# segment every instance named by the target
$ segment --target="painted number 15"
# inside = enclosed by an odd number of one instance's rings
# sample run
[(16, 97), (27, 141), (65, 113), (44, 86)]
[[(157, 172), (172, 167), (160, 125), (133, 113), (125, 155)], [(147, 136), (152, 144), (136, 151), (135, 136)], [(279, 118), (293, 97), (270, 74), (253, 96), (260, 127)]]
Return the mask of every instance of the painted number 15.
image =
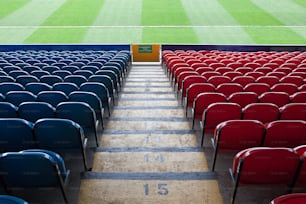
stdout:
[[(158, 192), (157, 190), (158, 195), (163, 195), (163, 196), (168, 194), (169, 192), (168, 187), (167, 189), (167, 184), (158, 184), (157, 187)], [(149, 184), (144, 184), (144, 189), (146, 197), (147, 196), (149, 195), (149, 191), (150, 187)]]

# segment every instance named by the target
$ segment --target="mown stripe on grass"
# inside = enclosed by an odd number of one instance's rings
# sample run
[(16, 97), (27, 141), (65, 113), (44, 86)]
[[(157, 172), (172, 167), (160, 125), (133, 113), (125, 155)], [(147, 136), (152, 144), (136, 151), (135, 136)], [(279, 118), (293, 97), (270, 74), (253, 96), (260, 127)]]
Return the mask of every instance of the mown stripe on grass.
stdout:
[[(204, 44), (250, 44), (254, 43), (250, 37), (245, 31), (245, 30), (239, 27), (239, 23), (216, 1), (206, 0), (192, 0), (194, 1), (186, 0), (181, 0), (187, 14), (192, 24), (195, 26), (194, 29), (198, 37), (200, 42)], [(223, 26), (236, 26), (238, 27), (222, 27)], [(202, 27), (196, 27), (199, 26), (209, 26), (204, 28)], [(210, 24), (213, 27), (209, 27)], [(217, 25), (220, 27), (215, 27)]]
[(12, 28), (0, 29), (0, 43), (8, 44), (17, 43), (21, 43), (34, 32), (37, 28), (18, 28), (18, 26), (38, 26), (42, 23), (56, 10), (66, 1), (62, 0), (44, 0), (44, 3), (40, 0), (33, 0), (22, 7), (11, 14), (0, 20), (0, 26), (17, 26), (17, 28)]
[(5, 17), (5, 16), (9, 15), (15, 11), (16, 11), (20, 8), (22, 8), (25, 4), (30, 2), (30, 0), (1, 0), (0, 3), (0, 19)]
[[(141, 16), (142, 0), (128, 0), (130, 1), (122, 0), (117, 0), (115, 4), (113, 0), (105, 0), (103, 7), (92, 25), (97, 26), (141, 26)], [(83, 40), (84, 43), (141, 43), (142, 28), (122, 27), (113, 28), (109, 27), (103, 28), (93, 28), (89, 29)]]
[[(153, 0), (143, 0), (142, 9), (142, 25), (171, 25), (169, 26), (178, 25), (192, 25), (180, 1), (174, 0)], [(147, 43), (199, 43), (199, 41), (196, 34), (192, 28), (144, 28), (143, 31), (142, 42)]]
[[(102, 6), (105, 0), (67, 0), (64, 4), (45, 21), (42, 25), (49, 26), (81, 26), (92, 25)], [(86, 28), (58, 28), (54, 29), (50, 28), (40, 28), (31, 36), (24, 42), (29, 43), (80, 43), (85, 35), (87, 30)]]
[(296, 3), (301, 5), (302, 6), (306, 8), (306, 1), (304, 0), (294, 0), (295, 3), (296, 1)]
[[(227, 0), (218, 0), (223, 7), (236, 19), (236, 21), (243, 25), (247, 25), (250, 27), (245, 27), (246, 32), (251, 36), (256, 43), (261, 44), (300, 44), (304, 42), (304, 38), (299, 35), (288, 28), (284, 27), (273, 28), (273, 25), (285, 25), (270, 14), (266, 12), (251, 2), (251, 0), (236, 0), (235, 3)], [(259, 25), (264, 27), (252, 27), (252, 25)]]
[[(306, 39), (306, 8), (290, 0), (275, 1), (273, 0), (252, 0), (252, 2), (262, 9), (269, 13), (275, 18), (282, 22), (284, 24), (292, 27), (288, 27), (292, 30), (298, 34), (304, 37), (305, 41)], [(298, 27), (300, 26), (305, 26), (303, 27)]]

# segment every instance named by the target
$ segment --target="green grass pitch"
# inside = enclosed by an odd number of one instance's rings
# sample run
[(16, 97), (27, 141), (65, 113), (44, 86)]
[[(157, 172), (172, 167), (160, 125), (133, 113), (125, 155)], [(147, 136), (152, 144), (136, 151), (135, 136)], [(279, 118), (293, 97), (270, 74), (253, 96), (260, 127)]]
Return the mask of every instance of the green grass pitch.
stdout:
[(266, 44), (283, 44), (302, 45), (306, 44), (306, 0), (237, 0), (233, 1), (227, 0), (111, 0), (0, 0), (0, 44), (42, 44), (64, 43), (92, 44), (145, 43), (178, 44), (245, 44), (249, 45)]

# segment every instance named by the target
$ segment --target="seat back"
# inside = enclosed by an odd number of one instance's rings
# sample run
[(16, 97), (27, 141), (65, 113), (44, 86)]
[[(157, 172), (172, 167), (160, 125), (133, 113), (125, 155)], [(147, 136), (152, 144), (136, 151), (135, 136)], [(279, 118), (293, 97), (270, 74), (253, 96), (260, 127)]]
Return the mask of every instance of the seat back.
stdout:
[(279, 116), (279, 108), (275, 104), (269, 103), (254, 103), (246, 106), (243, 110), (243, 119), (250, 120), (258, 120), (262, 122), (263, 123), (265, 123), (273, 121), (278, 120)]
[(0, 102), (0, 118), (16, 118), (18, 117), (17, 112), (17, 107), (12, 104), (8, 102)]
[(27, 102), (36, 101), (36, 95), (28, 91), (9, 91), (6, 95), (6, 101), (11, 103), (16, 106), (18, 106), (23, 102)]
[(37, 100), (41, 102), (45, 102), (50, 104), (54, 107), (56, 107), (59, 103), (63, 102), (68, 101), (68, 97), (64, 92), (58, 91), (41, 91), (37, 96)]
[(306, 122), (301, 120), (279, 120), (277, 121), (273, 121), (267, 124), (266, 127), (266, 132), (264, 141), (263, 145), (265, 146), (272, 147), (291, 147), (291, 148), (304, 144), (306, 144)]
[(83, 83), (87, 82), (87, 78), (81, 75), (68, 75), (70, 76), (66, 76), (64, 79), (64, 82), (68, 82), (76, 84), (78, 87)]
[(225, 103), (219, 102), (211, 104), (207, 107), (208, 108), (204, 110), (202, 118), (203, 130), (205, 132), (213, 132), (217, 125), (222, 122), (229, 120), (237, 120), (241, 118), (242, 110), (240, 106), (240, 105), (233, 103), (229, 103), (227, 102)]
[(20, 198), (14, 196), (6, 195), (0, 195), (0, 203), (7, 204), (27, 204), (29, 203), (25, 201)]
[(280, 108), (280, 119), (283, 120), (306, 120), (306, 104), (304, 103), (289, 103), (291, 104), (287, 104)]
[(63, 79), (60, 77), (56, 75), (45, 75), (40, 78), (40, 82), (47, 83), (47, 84), (52, 86), (52, 85), (56, 83), (63, 82)]
[(243, 108), (249, 104), (253, 103), (257, 103), (258, 101), (258, 95), (256, 93), (252, 92), (234, 92), (236, 93), (232, 93), (228, 98), (228, 102), (240, 104), (239, 105)]
[(293, 193), (291, 194), (283, 195), (276, 198), (271, 201), (270, 204), (301, 204), (306, 203), (306, 193)]
[(240, 84), (236, 83), (222, 83), (224, 84), (220, 84), (216, 89), (216, 92), (224, 94), (227, 98), (228, 97), (232, 94), (237, 92), (241, 92), (243, 91), (243, 87)]
[(1, 141), (0, 146), (0, 152), (17, 151), (18, 151), (35, 147), (32, 130), (33, 129), (33, 125), (32, 123), (22, 119), (18, 118), (0, 118), (0, 127), (1, 131), (0, 138)]
[(23, 91), (24, 89), (23, 85), (20, 84), (15, 82), (3, 82), (1, 83), (0, 84), (0, 93), (4, 95), (5, 95), (10, 91)]
[(54, 118), (55, 116), (55, 108), (48, 103), (44, 102), (23, 102), (25, 103), (21, 103), (18, 108), (18, 113), (19, 117), (31, 122), (35, 123), (38, 119), (45, 118)]
[(244, 91), (247, 92), (254, 92), (258, 95), (260, 95), (265, 92), (270, 92), (270, 86), (268, 84), (262, 83), (251, 83), (247, 84), (244, 88)]
[(306, 91), (300, 91), (302, 92), (297, 92), (294, 94), (290, 96), (290, 99), (291, 103), (306, 103)]
[(52, 86), (48, 85), (49, 84), (38, 82), (32, 82), (34, 83), (29, 83), (25, 86), (25, 90), (29, 91), (35, 95), (37, 95), (39, 92), (44, 91), (50, 91), (52, 90)]
[(272, 103), (280, 107), (284, 105), (289, 103), (290, 102), (290, 98), (288, 94), (284, 92), (277, 92), (271, 91), (273, 92), (266, 92), (260, 95), (259, 97), (259, 101), (262, 103)]
[(59, 91), (63, 92), (68, 96), (71, 92), (76, 91), (80, 90), (79, 89), (79, 88), (76, 84), (69, 82), (61, 82), (59, 83), (55, 83), (53, 86), (52, 90), (55, 91)]
[(298, 91), (298, 87), (294, 84), (288, 83), (278, 83), (271, 87), (271, 91), (276, 92), (284, 92), (289, 94), (290, 95), (291, 95), (297, 92)]

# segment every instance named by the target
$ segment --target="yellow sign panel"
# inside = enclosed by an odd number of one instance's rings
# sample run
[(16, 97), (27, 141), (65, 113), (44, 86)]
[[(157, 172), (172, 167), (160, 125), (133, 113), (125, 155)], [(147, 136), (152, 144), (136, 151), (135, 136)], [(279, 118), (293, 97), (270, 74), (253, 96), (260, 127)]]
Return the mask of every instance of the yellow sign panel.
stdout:
[(154, 45), (132, 45), (132, 56), (133, 62), (160, 62), (160, 45), (156, 45), (156, 44)]

